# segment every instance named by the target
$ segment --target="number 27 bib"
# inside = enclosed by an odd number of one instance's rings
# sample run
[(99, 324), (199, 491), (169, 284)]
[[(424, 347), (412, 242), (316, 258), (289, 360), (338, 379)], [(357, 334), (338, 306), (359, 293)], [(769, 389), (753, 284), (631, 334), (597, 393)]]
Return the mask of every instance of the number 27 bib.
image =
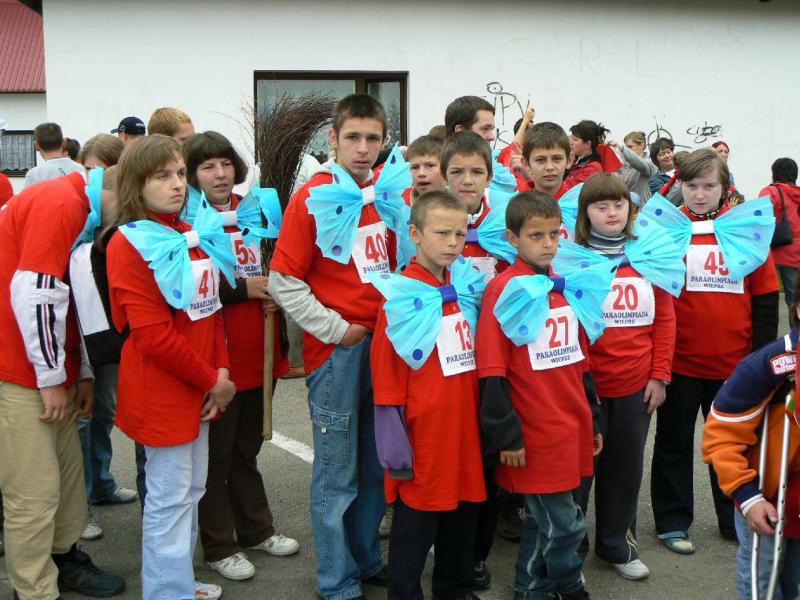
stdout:
[(542, 331), (534, 342), (527, 345), (532, 371), (545, 370), (565, 366), (579, 362), (584, 359), (580, 344), (579, 333), (579, 323), (572, 309), (568, 306), (551, 309)]
[(369, 283), (368, 274), (372, 272), (390, 272), (390, 265), (387, 247), (387, 229), (383, 220), (373, 224), (364, 226), (358, 228), (355, 241), (352, 250), (352, 257), (362, 283)]
[(735, 281), (731, 279), (729, 271), (725, 264), (722, 253), (718, 245), (690, 245), (687, 254), (687, 276), (686, 290), (693, 292), (714, 292), (738, 294), (743, 294), (743, 280)]

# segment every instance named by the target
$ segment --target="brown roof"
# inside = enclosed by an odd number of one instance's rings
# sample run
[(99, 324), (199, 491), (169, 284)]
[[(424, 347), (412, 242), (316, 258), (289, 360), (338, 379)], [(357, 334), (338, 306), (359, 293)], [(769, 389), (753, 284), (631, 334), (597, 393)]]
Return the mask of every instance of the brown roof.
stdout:
[(43, 18), (38, 13), (14, 0), (0, 0), (0, 92), (45, 92)]

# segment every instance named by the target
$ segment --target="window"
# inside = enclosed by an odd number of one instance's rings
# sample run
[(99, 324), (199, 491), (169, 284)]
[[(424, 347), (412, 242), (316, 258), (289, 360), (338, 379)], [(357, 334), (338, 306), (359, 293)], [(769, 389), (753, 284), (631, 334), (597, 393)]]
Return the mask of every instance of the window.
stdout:
[[(386, 110), (388, 122), (388, 145), (392, 146), (396, 143), (407, 144), (407, 72), (321, 72), (255, 71), (255, 104), (258, 111), (264, 110), (280, 96), (286, 94), (298, 96), (314, 92), (326, 94), (337, 100), (353, 93), (367, 93), (380, 100)], [(327, 161), (328, 152), (327, 131), (320, 131), (311, 142), (309, 152), (321, 162)]]
[(27, 170), (36, 166), (36, 155), (34, 143), (34, 131), (14, 131), (4, 130), (0, 136), (0, 169), (8, 176), (24, 176)]

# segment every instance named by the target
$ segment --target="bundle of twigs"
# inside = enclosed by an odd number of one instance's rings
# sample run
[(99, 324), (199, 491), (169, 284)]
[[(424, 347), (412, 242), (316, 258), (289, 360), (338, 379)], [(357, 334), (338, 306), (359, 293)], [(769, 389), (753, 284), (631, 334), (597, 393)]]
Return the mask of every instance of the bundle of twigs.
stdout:
[[(312, 138), (321, 128), (330, 123), (336, 100), (318, 93), (295, 98), (285, 94), (278, 97), (274, 103), (263, 111), (253, 110), (256, 158), (260, 165), (260, 186), (276, 189), (282, 208), (286, 209), (301, 164), (303, 155)], [(264, 348), (264, 381), (263, 392), (264, 410), (263, 437), (268, 440), (272, 438), (272, 412), (275, 323), (273, 312), (265, 315)], [(262, 245), (262, 265), (265, 276), (269, 275), (271, 261), (275, 246), (275, 240), (263, 240)]]

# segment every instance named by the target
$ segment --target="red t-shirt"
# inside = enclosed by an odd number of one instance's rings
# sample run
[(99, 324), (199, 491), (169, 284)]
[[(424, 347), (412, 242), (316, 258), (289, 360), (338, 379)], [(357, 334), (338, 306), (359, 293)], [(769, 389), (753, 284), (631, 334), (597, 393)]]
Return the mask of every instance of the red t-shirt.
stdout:
[(598, 160), (590, 159), (584, 162), (578, 162), (569, 170), (564, 182), (567, 189), (571, 188), (578, 184), (586, 181), (592, 174), (603, 172), (604, 170), (602, 163)]
[[(564, 492), (577, 488), (581, 477), (593, 474), (593, 429), (592, 414), (584, 391), (583, 376), (588, 369), (588, 340), (563, 295), (557, 292), (549, 293), (551, 313), (540, 336), (534, 343), (517, 347), (504, 333), (494, 314), (496, 302), (511, 278), (521, 275), (534, 275), (535, 271), (520, 258), (505, 271), (489, 282), (484, 296), (476, 344), (478, 377), (505, 377), (509, 383), (513, 408), (521, 420), (524, 446), (526, 451), (526, 467), (518, 468), (497, 464), (495, 473), (496, 481), (502, 488), (512, 492), (535, 494)], [(551, 368), (541, 368), (542, 363), (550, 362)]]
[[(687, 258), (687, 284), (679, 298), (674, 300), (677, 323), (673, 371), (682, 375), (705, 379), (725, 379), (729, 377), (740, 360), (752, 351), (752, 297), (776, 292), (779, 288), (771, 252), (765, 262), (741, 282), (735, 293), (718, 291), (691, 291), (692, 274), (696, 270), (695, 279), (703, 278), (723, 277), (728, 274), (724, 266), (724, 259), (717, 245), (716, 237), (712, 234), (693, 235)], [(693, 221), (701, 220), (690, 213), (685, 206), (681, 210)], [(725, 213), (729, 209), (725, 206), (715, 218)]]
[[(495, 258), (476, 241), (467, 241), (462, 251), (462, 255), (473, 259), (473, 264), (482, 272), (488, 274), (490, 278), (504, 271), (508, 268), (508, 263), (503, 260)], [(482, 198), (482, 213), (475, 223), (468, 226), (468, 233), (476, 230), (488, 215), (491, 210), (491, 207), (486, 197)]]
[[(0, 315), (0, 381), (8, 381), (32, 389), (38, 389), (35, 371), (27, 357), (24, 341), (11, 305), (10, 285), (16, 271), (21, 270), (41, 273), (55, 277), (65, 283), (71, 250), (86, 221), (89, 210), (89, 201), (85, 194), (85, 180), (79, 172), (28, 187), (0, 210)], [(79, 332), (73, 305), (70, 301), (66, 321), (66, 335), (64, 339), (65, 365), (67, 376), (64, 386), (69, 387), (75, 383), (79, 374), (81, 361)]]
[[(271, 263), (271, 269), (306, 282), (310, 287), (313, 294), (322, 305), (339, 313), (346, 321), (374, 329), (382, 296), (369, 282), (363, 282), (352, 257), (347, 265), (325, 258), (316, 243), (316, 230), (315, 219), (308, 211), (306, 203), (312, 187), (331, 183), (332, 177), (330, 173), (319, 172), (291, 199), (284, 215), (280, 236)], [(304, 332), (304, 360), (306, 371), (311, 372), (322, 364), (335, 348), (335, 344), (328, 344)], [(367, 241), (372, 243), (369, 259), (377, 263), (388, 259), (391, 270), (396, 269), (396, 236), (386, 227), (386, 237), (381, 239), (371, 233)], [(383, 225), (375, 205), (370, 203), (362, 209), (359, 228), (375, 225)], [(372, 183), (361, 183), (361, 188), (366, 187)]]
[[(263, 386), (264, 356), (264, 335), (265, 319), (262, 300), (248, 299), (243, 301), (224, 305), (223, 312), (231, 365), (230, 370), (230, 378), (241, 392)], [(237, 281), (243, 280), (250, 276), (262, 275), (260, 248), (248, 248), (244, 242), (240, 229), (235, 225), (224, 227), (231, 238), (232, 249), (237, 260)], [(273, 377), (277, 378), (289, 371), (289, 362), (282, 346), (280, 324), (280, 312), (273, 314), (274, 324), (274, 350)], [(234, 212), (241, 199), (238, 195), (232, 195), (230, 210)]]
[(781, 201), (781, 196), (778, 189), (782, 192), (787, 218), (789, 222), (793, 236), (793, 241), (789, 244), (772, 250), (774, 261), (778, 265), (800, 268), (800, 187), (786, 183), (771, 184), (760, 191), (759, 196), (769, 196), (772, 202), (776, 220), (784, 219)]
[[(385, 312), (380, 310), (371, 348), (371, 365), (375, 405), (404, 405), (409, 438), (413, 452), (413, 480), (397, 480), (384, 476), (387, 502), (394, 503), (399, 495), (404, 503), (417, 510), (437, 511), (454, 510), (460, 501), (480, 502), (486, 499), (482, 465), (478, 417), (479, 407), (478, 377), (476, 369), (445, 377), (440, 361), (438, 344), (422, 367), (414, 372), (396, 353), (385, 332), (387, 324)], [(415, 261), (402, 274), (436, 287), (444, 285)], [(460, 325), (464, 341), (460, 350), (468, 351), (472, 346), (472, 333), (462, 328), (466, 321), (455, 319), (445, 325)], [(456, 302), (443, 304), (442, 310), (445, 318), (462, 312)], [(444, 282), (449, 284), (449, 272)]]
[[(171, 309), (161, 294), (152, 271), (140, 254), (121, 233), (115, 233), (107, 246), (107, 262), (110, 302), (114, 326), (121, 331), (127, 324), (132, 330), (122, 349), (119, 373), (116, 425), (127, 435), (138, 442), (151, 446), (169, 446), (189, 443), (198, 437), (202, 400), (217, 380), (217, 368), (229, 366), (222, 315), (219, 310), (207, 317), (192, 321), (185, 311)], [(172, 214), (170, 218), (162, 215), (158, 220), (182, 233), (192, 228)], [(146, 329), (164, 334), (163, 341), (154, 347), (136, 331)], [(198, 247), (189, 250), (192, 261), (208, 258)], [(163, 348), (179, 347), (180, 356), (161, 355)], [(182, 364), (191, 365), (191, 369), (180, 369)]]
[(2, 207), (14, 194), (12, 185), (8, 177), (4, 174), (0, 172), (0, 207)]
[[(675, 313), (672, 296), (660, 288), (648, 283), (632, 266), (624, 266), (618, 270), (604, 308), (606, 327), (601, 337), (591, 346), (590, 369), (595, 379), (598, 395), (607, 398), (617, 398), (632, 394), (644, 388), (649, 379), (670, 380), (675, 341)], [(652, 324), (643, 323), (652, 319)]]

